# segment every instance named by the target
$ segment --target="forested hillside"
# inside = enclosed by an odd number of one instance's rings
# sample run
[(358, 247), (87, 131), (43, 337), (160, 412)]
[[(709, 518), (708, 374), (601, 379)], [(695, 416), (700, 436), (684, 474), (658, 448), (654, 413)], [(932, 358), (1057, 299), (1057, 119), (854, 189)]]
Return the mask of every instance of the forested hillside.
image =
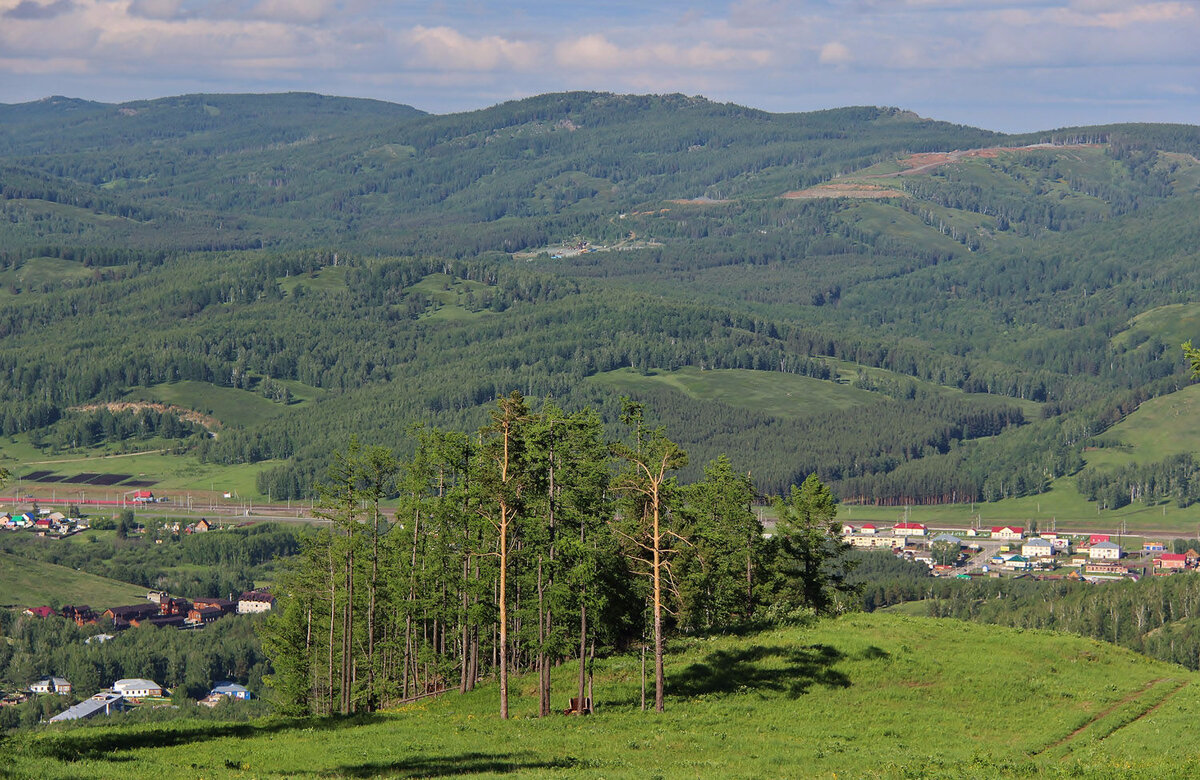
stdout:
[(414, 421), (469, 430), (484, 421), (486, 405), (514, 389), (574, 409), (590, 404), (611, 425), (625, 393), (641, 400), (692, 455), (691, 480), (703, 463), (728, 452), (762, 492), (779, 494), (814, 470), (846, 500), (885, 503), (972, 501), (1035, 493), (1082, 467), (1085, 448), (1147, 399), (1177, 391), (1189, 382), (1179, 346), (1200, 296), (1199, 127), (1137, 125), (1078, 128), (1014, 137), (920, 118), (895, 108), (851, 108), (805, 114), (774, 114), (687, 97), (570, 93), (537, 97), (464, 114), (433, 116), (405, 106), (307, 95), (193, 96), (115, 105), (57, 98), (0, 109), (0, 431), (56, 451), (98, 444), (117, 435), (80, 406), (154, 395), (162, 385), (187, 380), (240, 391), (264, 413), (225, 422), (215, 438), (181, 427), (178, 446), (223, 464), (278, 460), (259, 475), (259, 491), (277, 498), (304, 497), (349, 436), (411, 452)]

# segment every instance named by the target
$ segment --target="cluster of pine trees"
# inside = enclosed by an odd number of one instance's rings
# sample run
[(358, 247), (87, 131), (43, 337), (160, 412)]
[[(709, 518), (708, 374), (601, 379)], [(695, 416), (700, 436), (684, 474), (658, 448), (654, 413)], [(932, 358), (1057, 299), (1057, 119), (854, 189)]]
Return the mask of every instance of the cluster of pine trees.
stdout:
[[(669, 631), (708, 632), (763, 620), (795, 620), (836, 609), (838, 592), (848, 589), (833, 495), (814, 475), (777, 502), (780, 524), (772, 537), (764, 535), (751, 476), (738, 471), (725, 456), (708, 464), (700, 481), (684, 486), (675, 477), (688, 455), (660, 429), (645, 424), (641, 405), (626, 400), (623, 410), (626, 440), (607, 442), (599, 415), (589, 408), (569, 414), (549, 403), (534, 411), (516, 391), (496, 402), (487, 424), (473, 435), (421, 428), (415, 455), (401, 463), (389, 449), (353, 443), (338, 455), (321, 490), (325, 529), (308, 537), (294, 568), (280, 589), (280, 605), (264, 627), (263, 643), (275, 670), (269, 681), (285, 713), (365, 712), (423, 694), (455, 688), (465, 692), (489, 675), (499, 679), (501, 717), (508, 717), (508, 673), (537, 673), (540, 714), (551, 713), (551, 667), (577, 662), (580, 676), (571, 696), (590, 700), (590, 663), (599, 647), (648, 647), (654, 654), (654, 707), (664, 708), (664, 638)], [(395, 517), (386, 516), (382, 504), (398, 495)]]

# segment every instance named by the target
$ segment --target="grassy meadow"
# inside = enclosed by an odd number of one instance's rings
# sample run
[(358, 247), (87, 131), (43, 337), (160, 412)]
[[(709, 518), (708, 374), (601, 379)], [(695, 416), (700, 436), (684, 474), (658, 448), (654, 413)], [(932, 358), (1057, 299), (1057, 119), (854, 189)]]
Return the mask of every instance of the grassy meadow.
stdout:
[[(495, 687), (487, 686), (465, 696), (453, 694), (351, 719), (270, 719), (248, 723), (179, 722), (153, 725), (92, 724), (79, 728), (49, 728), (17, 735), (8, 746), (11, 777), (426, 777), (447, 775), (634, 778), (717, 777), (1026, 777), (1038, 774), (1105, 778), (1194, 772), (1200, 765), (1186, 738), (1200, 700), (1197, 675), (1103, 643), (1057, 634), (885, 614), (857, 614), (798, 628), (746, 636), (675, 640), (669, 650), (667, 713), (639, 712), (640, 659), (629, 654), (597, 662), (594, 716), (533, 718), (536, 701), (533, 678), (514, 679), (514, 717), (506, 723), (498, 719)], [(558, 671), (555, 707), (565, 707), (575, 671), (569, 666)]]
[(727, 404), (778, 416), (793, 417), (816, 415), (828, 411), (853, 408), (878, 402), (883, 397), (878, 394), (829, 381), (798, 375), (739, 369), (701, 370), (689, 367), (673, 371), (652, 371), (646, 374), (632, 369), (621, 369), (596, 375), (589, 380), (600, 386), (618, 392), (630, 392), (651, 384), (666, 386), (697, 400), (718, 400)]
[(132, 603), (146, 599), (146, 591), (144, 587), (105, 578), (57, 565), (0, 552), (0, 608), (18, 607), (23, 608), (47, 605), (54, 601), (63, 604), (76, 603), (109, 604)]

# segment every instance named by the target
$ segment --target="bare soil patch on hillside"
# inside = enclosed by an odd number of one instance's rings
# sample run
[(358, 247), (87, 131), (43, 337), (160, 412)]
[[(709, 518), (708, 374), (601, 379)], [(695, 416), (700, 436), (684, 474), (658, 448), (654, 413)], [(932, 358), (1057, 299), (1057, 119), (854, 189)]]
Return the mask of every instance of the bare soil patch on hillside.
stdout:
[(202, 414), (196, 411), (177, 406), (154, 402), (109, 402), (100, 404), (95, 404), (73, 407), (69, 411), (91, 412), (105, 409), (113, 413), (129, 411), (136, 413), (144, 410), (148, 410), (160, 413), (170, 413), (186, 421), (201, 425), (211, 432), (221, 428), (221, 422), (212, 416)]

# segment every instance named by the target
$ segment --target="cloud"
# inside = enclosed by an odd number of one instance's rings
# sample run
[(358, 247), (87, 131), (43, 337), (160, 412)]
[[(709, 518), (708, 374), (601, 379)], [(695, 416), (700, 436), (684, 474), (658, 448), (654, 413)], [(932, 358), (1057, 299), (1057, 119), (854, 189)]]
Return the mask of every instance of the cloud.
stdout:
[(309, 24), (323, 20), (330, 16), (337, 8), (337, 0), (260, 0), (252, 8), (249, 15), (255, 18), (279, 22), (290, 22)]
[(168, 20), (180, 18), (183, 14), (183, 5), (182, 0), (132, 0), (128, 7), (128, 11), (132, 16), (158, 20)]
[(687, 45), (663, 42), (620, 47), (602, 34), (591, 34), (561, 42), (554, 47), (554, 61), (564, 68), (598, 71), (623, 71), (639, 68), (678, 68), (690, 70), (761, 67), (770, 61), (771, 53), (768, 49), (726, 47), (704, 42)]
[(488, 71), (506, 67), (521, 69), (531, 68), (539, 61), (538, 47), (530, 43), (508, 39), (493, 35), (473, 39), (447, 26), (430, 27), (416, 26), (407, 35), (409, 43), (417, 49), (421, 63), (427, 66), (452, 70), (463, 70)]
[(22, 0), (16, 6), (4, 12), (4, 18), (20, 20), (39, 20), (52, 19), (71, 12), (75, 7), (74, 0), (54, 0), (48, 3), (40, 3), (35, 0)]
[(819, 55), (819, 62), (823, 64), (841, 65), (850, 63), (853, 58), (851, 51), (847, 46), (839, 42), (834, 41), (826, 44), (822, 48)]
[(1090, 12), (1086, 10), (1065, 9), (1055, 15), (1065, 24), (1071, 25), (1103, 27), (1113, 29), (1122, 29), (1137, 25), (1174, 23), (1197, 18), (1196, 10), (1193, 6), (1180, 2), (1162, 2), (1138, 5), (1128, 5), (1115, 10), (1106, 10)]

